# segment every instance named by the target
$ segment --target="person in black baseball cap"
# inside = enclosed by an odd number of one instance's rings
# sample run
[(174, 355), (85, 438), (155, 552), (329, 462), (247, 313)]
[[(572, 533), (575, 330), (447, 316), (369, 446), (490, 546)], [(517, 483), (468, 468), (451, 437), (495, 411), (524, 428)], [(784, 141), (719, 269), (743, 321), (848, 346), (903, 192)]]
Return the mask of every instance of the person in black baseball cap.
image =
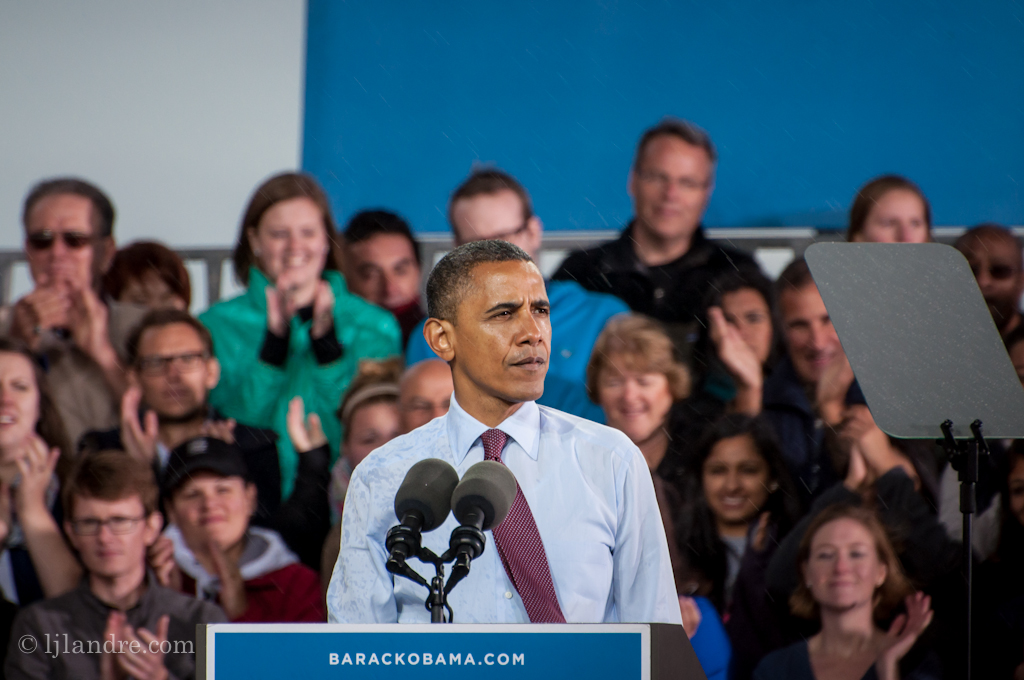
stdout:
[(217, 601), (232, 621), (251, 622), (317, 622), (326, 619), (317, 573), (301, 563), (275, 530), (249, 525), (256, 506), (256, 488), (249, 478), (242, 452), (235, 444), (211, 437), (196, 437), (183, 443), (171, 451), (161, 486), (170, 525), (164, 533), (164, 541), (151, 553), (150, 562), (162, 582), (205, 600)]

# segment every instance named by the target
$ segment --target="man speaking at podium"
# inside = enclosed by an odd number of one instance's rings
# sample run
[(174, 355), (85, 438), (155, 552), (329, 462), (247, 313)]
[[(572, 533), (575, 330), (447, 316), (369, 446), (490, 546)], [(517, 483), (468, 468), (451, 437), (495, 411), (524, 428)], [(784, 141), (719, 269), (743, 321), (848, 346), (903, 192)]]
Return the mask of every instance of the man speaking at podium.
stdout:
[[(488, 535), (484, 552), (472, 562), (471, 572), (447, 597), (457, 623), (656, 622), (682, 624), (665, 536), (649, 470), (638, 448), (618, 431), (534, 403), (542, 395), (550, 348), (549, 305), (541, 272), (524, 251), (508, 242), (492, 240), (469, 243), (448, 253), (431, 272), (427, 288), (429, 317), (423, 332), (431, 348), (451, 366), (455, 390), (448, 413), (376, 450), (356, 468), (347, 492), (340, 551), (327, 596), (330, 621), (345, 623), (430, 622), (426, 588), (387, 572), (386, 533), (396, 522), (393, 498), (412, 464), (431, 457), (447, 461), (462, 476), (471, 465), (486, 459), (502, 461), (515, 475), (519, 488), (508, 517)], [(436, 530), (422, 535), (423, 545), (441, 555), (458, 520), (450, 515)], [(410, 560), (409, 564), (430, 580), (434, 567)]]

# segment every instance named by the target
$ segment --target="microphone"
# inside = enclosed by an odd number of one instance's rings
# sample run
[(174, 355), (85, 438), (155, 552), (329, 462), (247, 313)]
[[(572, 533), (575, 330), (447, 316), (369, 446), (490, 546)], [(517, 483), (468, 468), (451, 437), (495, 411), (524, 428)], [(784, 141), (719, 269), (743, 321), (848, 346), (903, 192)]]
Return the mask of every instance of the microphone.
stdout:
[(449, 581), (445, 587), (446, 595), (463, 578), (468, 575), (470, 562), (483, 552), (485, 545), (484, 531), (499, 525), (506, 517), (517, 495), (518, 485), (514, 475), (506, 466), (498, 462), (485, 460), (471, 466), (453, 492), (451, 498), (451, 509), (461, 525), (452, 532), (448, 554), (454, 554), (455, 561)]
[[(407, 571), (415, 573), (405, 565), (405, 561), (420, 552), (421, 532), (433, 531), (444, 522), (449, 512), (451, 495), (458, 484), (458, 474), (451, 465), (441, 459), (424, 459), (411, 467), (398, 490), (395, 499), (395, 513), (400, 523), (389, 530), (386, 539), (385, 546), (389, 552), (387, 567), (389, 571), (408, 576)], [(416, 575), (419, 580), (426, 585), (422, 578)]]

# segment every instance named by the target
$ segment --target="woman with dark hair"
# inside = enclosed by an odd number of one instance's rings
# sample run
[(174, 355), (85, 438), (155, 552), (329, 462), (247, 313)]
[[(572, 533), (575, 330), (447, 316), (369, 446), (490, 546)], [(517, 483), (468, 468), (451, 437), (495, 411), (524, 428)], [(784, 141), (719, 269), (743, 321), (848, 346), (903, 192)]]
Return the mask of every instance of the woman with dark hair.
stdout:
[(931, 212), (929, 203), (920, 188), (910, 180), (897, 175), (884, 175), (873, 179), (860, 188), (850, 208), (847, 240), (851, 242), (922, 243), (931, 241)]
[(704, 302), (704, 325), (693, 352), (693, 360), (697, 383), (693, 393), (672, 411), (670, 430), (679, 447), (692, 452), (708, 425), (727, 412), (739, 413), (754, 416), (761, 412), (763, 383), (778, 356), (779, 334), (775, 311), (772, 283), (756, 269), (744, 268), (723, 275), (715, 279)]
[(799, 502), (770, 424), (761, 417), (729, 413), (710, 425), (701, 439), (692, 463), (695, 487), (681, 513), (677, 531), (678, 541), (686, 558), (683, 579), (697, 592), (708, 596), (723, 615), (734, 652), (730, 678), (748, 678), (759, 659), (785, 642), (779, 618), (764, 596), (764, 573), (775, 547), (799, 517)]
[[(27, 348), (13, 340), (0, 337), (0, 547), (0, 592), (7, 602), (22, 606), (43, 598), (64, 594), (77, 586), (82, 572), (60, 529), (59, 491), (60, 481), (67, 470), (69, 446), (63, 424), (48, 391), (44, 374)], [(2, 638), (0, 650), (6, 650), (6, 640)], [(10, 631), (0, 625), (0, 636)], [(0, 620), (9, 612), (0, 612)], [(12, 608), (4, 604), (0, 610)]]
[[(914, 593), (884, 528), (873, 512), (864, 508), (841, 504), (832, 506), (817, 515), (805, 532), (799, 546), (800, 584), (790, 599), (790, 608), (795, 615), (820, 621), (821, 631), (808, 639), (771, 653), (760, 663), (754, 673), (755, 680), (826, 680), (856, 678), (867, 680), (899, 680), (899, 663), (932, 620), (930, 598), (920, 592)], [(886, 630), (880, 627), (902, 603), (906, 611), (896, 616)]]
[(700, 442), (693, 460), (693, 479), (698, 482), (685, 513), (687, 521), (679, 526), (680, 544), (686, 546), (689, 565), (694, 571), (695, 580), (704, 582), (701, 586), (720, 610), (725, 611), (749, 546), (753, 540), (760, 546), (770, 544), (786, 533), (799, 517), (799, 504), (771, 426), (765, 419), (730, 413), (710, 425)]
[(119, 249), (115, 254), (110, 267), (104, 275), (102, 282), (103, 291), (117, 302), (136, 304), (153, 309), (170, 309), (188, 310), (191, 303), (191, 286), (188, 272), (182, 260), (176, 253), (160, 243), (147, 241), (139, 241)]
[(340, 422), (331, 415), (350, 382), (361, 358), (382, 358), (400, 353), (400, 334), (394, 316), (350, 293), (337, 269), (337, 234), (326, 195), (312, 176), (286, 172), (271, 178), (255, 189), (243, 218), (234, 254), (235, 275), (249, 289), (236, 298), (215, 304), (200, 317), (213, 336), (215, 353), (222, 370), (220, 382), (210, 395), (210, 404), (225, 416), (249, 425), (271, 428), (277, 433), (282, 475), (282, 498), (290, 494), (297, 468), (297, 458), (287, 433), (287, 414), (291, 397), (301, 396), (307, 411), (319, 414), (334, 457), (342, 439)]

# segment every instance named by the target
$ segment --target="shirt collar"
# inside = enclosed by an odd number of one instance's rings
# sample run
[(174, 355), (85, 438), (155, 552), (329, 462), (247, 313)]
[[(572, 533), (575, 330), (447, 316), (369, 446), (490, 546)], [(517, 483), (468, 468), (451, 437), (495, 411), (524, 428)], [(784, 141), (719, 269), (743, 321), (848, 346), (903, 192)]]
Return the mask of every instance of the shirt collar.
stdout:
[[(448, 437), (456, 465), (461, 464), (482, 434), (491, 428), (479, 422), (462, 408), (453, 393), (447, 417)], [(540, 412), (535, 402), (531, 401), (525, 403), (513, 414), (495, 428), (504, 432), (513, 440), (535, 461), (538, 456), (537, 443), (539, 438), (540, 422)]]

